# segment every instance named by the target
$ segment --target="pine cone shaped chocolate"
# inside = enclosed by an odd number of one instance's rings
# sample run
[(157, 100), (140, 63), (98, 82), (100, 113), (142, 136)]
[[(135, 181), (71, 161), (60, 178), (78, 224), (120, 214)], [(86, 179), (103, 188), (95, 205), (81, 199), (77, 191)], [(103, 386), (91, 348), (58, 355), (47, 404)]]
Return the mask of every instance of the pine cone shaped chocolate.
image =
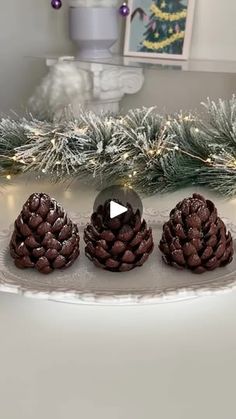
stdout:
[(91, 217), (91, 223), (85, 228), (84, 235), (84, 239), (86, 243), (85, 252), (87, 257), (94, 262), (95, 266), (114, 272), (121, 272), (128, 271), (138, 266), (142, 266), (149, 256), (153, 249), (153, 240), (151, 228), (148, 228), (145, 220), (141, 221), (140, 210), (134, 212), (130, 203), (125, 206), (129, 209), (125, 213), (111, 219), (110, 216), (110, 199), (104, 205), (100, 205), (97, 210)]
[(216, 268), (225, 266), (232, 261), (234, 251), (232, 235), (226, 231), (226, 227), (222, 219), (218, 217), (217, 210), (212, 202), (197, 194), (193, 194), (193, 196), (178, 203), (176, 207), (170, 212), (170, 220), (164, 224), (162, 238), (159, 245), (160, 250), (164, 253), (163, 259), (166, 263), (180, 269), (188, 268), (195, 273), (199, 274), (204, 272), (213, 270)]
[(79, 255), (79, 234), (77, 226), (70, 220), (62, 207), (53, 199), (43, 193), (34, 193), (29, 198), (24, 205), (22, 210), (15, 222), (15, 226), (10, 243), (10, 253), (17, 267), (22, 269), (27, 268), (35, 268), (43, 274), (47, 274), (56, 269), (69, 268)]

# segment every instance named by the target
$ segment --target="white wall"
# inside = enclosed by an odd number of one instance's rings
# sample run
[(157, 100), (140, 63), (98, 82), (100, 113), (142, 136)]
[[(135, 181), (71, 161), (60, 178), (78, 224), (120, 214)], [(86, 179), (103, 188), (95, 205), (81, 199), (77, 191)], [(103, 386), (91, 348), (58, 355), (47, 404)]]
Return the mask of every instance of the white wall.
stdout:
[[(42, 54), (60, 54), (67, 55), (73, 53), (73, 46), (68, 38), (67, 21), (67, 0), (64, 0), (64, 8), (58, 12), (53, 11), (50, 5), (50, 0), (0, 0), (0, 111), (7, 112), (9, 108), (18, 109), (24, 106), (28, 97), (32, 92), (35, 85), (47, 71), (43, 60), (23, 59), (19, 57), (27, 56), (36, 56)], [(199, 102), (208, 96), (215, 97), (230, 97), (235, 90), (236, 82), (236, 77), (232, 75), (227, 75), (191, 73), (185, 73), (170, 71), (151, 71), (146, 73), (146, 79), (144, 89), (137, 95), (125, 98), (123, 102), (124, 111), (130, 107), (157, 104), (160, 109), (164, 108), (171, 112), (181, 108), (185, 109), (198, 107)], [(236, 0), (196, 0), (196, 8), (191, 53), (192, 58), (228, 60), (236, 58), (236, 27), (235, 23), (236, 15)]]
[(37, 60), (28, 58), (42, 54), (69, 54), (73, 52), (73, 47), (68, 37), (67, 20), (67, 0), (64, 0), (64, 7), (59, 11), (54, 11), (50, 5), (50, 0), (0, 0), (0, 112), (7, 112), (9, 108), (20, 110), (25, 104), (28, 97), (32, 92), (35, 85), (40, 80), (47, 70), (44, 64), (44, 60)]
[(158, 111), (164, 114), (178, 112), (179, 110), (188, 111), (194, 111), (201, 112), (203, 109), (200, 103), (206, 101), (208, 96), (213, 100), (220, 98), (230, 98), (235, 90), (236, 84), (236, 75), (231, 75), (204, 73), (194, 73), (174, 71), (153, 71), (145, 71), (145, 83), (142, 90), (137, 94), (133, 96), (126, 96), (122, 103), (122, 111), (125, 113), (128, 109), (143, 106), (157, 106)]
[(230, 60), (236, 60), (236, 46), (235, 42), (236, 36), (236, 27), (235, 23), (236, 15), (236, 0), (195, 0), (195, 11), (192, 43), (191, 54), (191, 58), (197, 59)]
[(0, 53), (22, 55), (43, 53), (50, 52), (66, 52), (71, 50), (71, 44), (67, 35), (67, 0), (63, 0), (64, 6), (60, 11), (54, 11), (50, 5), (50, 0), (0, 0)]
[[(230, 98), (236, 89), (236, 76), (229, 74), (203, 73), (192, 73), (173, 71), (146, 71), (146, 82), (141, 92), (133, 97), (126, 97), (123, 102), (123, 110), (125, 111), (132, 107), (137, 107), (141, 105), (150, 106), (157, 105), (161, 112), (174, 112), (180, 109), (186, 110), (190, 109), (195, 110), (201, 110), (200, 102), (204, 101), (209, 95), (212, 99), (223, 98)], [(195, 10), (193, 32), (190, 56), (191, 59), (213, 60), (236, 60), (236, 0), (195, 0)]]

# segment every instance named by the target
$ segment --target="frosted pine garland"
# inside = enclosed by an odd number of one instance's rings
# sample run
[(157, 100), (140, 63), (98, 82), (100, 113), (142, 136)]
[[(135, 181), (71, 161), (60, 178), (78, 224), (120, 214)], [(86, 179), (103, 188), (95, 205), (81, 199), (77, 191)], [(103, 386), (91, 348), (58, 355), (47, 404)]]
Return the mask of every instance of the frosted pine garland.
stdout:
[(204, 185), (221, 193), (226, 196), (236, 195), (236, 100), (234, 96), (231, 101), (206, 102), (205, 107), (209, 116), (204, 123), (195, 115), (180, 114), (163, 118), (157, 113), (155, 108), (130, 110), (126, 116), (103, 115), (98, 116), (91, 112), (81, 112), (80, 118), (76, 120), (69, 111), (58, 121), (40, 121), (31, 116), (27, 118), (16, 119), (4, 118), (0, 121), (0, 175), (9, 179), (16, 174), (28, 171), (38, 175), (42, 173), (55, 181), (77, 178), (83, 179), (100, 187), (104, 187), (115, 183), (132, 187), (144, 195), (173, 190), (188, 185)]

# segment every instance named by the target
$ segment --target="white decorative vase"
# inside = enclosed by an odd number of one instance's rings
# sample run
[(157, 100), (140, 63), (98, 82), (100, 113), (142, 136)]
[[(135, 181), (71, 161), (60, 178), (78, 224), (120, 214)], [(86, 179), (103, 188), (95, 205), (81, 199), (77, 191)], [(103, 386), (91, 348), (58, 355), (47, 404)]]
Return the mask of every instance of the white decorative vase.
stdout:
[(78, 45), (78, 57), (85, 59), (108, 58), (111, 56), (110, 48), (118, 40), (118, 15), (117, 8), (113, 7), (69, 7), (69, 17), (70, 37)]

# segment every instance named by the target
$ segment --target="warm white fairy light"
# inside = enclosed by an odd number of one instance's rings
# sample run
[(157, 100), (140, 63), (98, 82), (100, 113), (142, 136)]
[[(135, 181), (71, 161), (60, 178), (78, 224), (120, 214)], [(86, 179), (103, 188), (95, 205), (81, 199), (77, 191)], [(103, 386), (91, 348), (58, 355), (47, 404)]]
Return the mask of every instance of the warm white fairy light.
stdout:
[(124, 185), (125, 188), (133, 189), (131, 184), (129, 182), (125, 182)]
[[(209, 122), (202, 120), (188, 113), (181, 112), (176, 116), (163, 117), (151, 109), (131, 110), (128, 115), (115, 117), (99, 117), (89, 112), (80, 115), (78, 119), (65, 116), (62, 120), (50, 122), (40, 122), (31, 117), (29, 122), (24, 119), (15, 120), (7, 119), (0, 120), (0, 128), (3, 154), (0, 159), (12, 166), (12, 170), (7, 170), (3, 175), (5, 181), (10, 179), (14, 172), (14, 166), (18, 166), (16, 172), (22, 172), (26, 169), (32, 172), (41, 172), (41, 179), (52, 173), (55, 180), (63, 180), (64, 177), (84, 175), (90, 166), (90, 177), (105, 180), (110, 176), (115, 183), (122, 175), (127, 187), (134, 184), (141, 191), (151, 193), (159, 188), (159, 184), (168, 171), (171, 164), (177, 164), (176, 175), (188, 177), (189, 171), (193, 170), (194, 182), (198, 182), (199, 173), (206, 178), (206, 183), (221, 190), (226, 194), (235, 194), (236, 162), (235, 142), (236, 134), (234, 129), (235, 119), (229, 111), (236, 107), (236, 98), (229, 102), (221, 101), (218, 105), (210, 101), (207, 106), (210, 117)], [(207, 156), (201, 144), (205, 141), (209, 151)], [(160, 163), (160, 176), (155, 176), (155, 169)], [(184, 168), (180, 167), (182, 156), (187, 158), (183, 160)], [(211, 172), (211, 168), (220, 168), (219, 172)], [(19, 138), (17, 143), (16, 132), (19, 132)], [(3, 149), (7, 139), (7, 150)], [(103, 159), (103, 150), (107, 151)], [(225, 181), (221, 174), (225, 174)]]
[(87, 133), (88, 129), (89, 128), (85, 127), (83, 128), (79, 128), (74, 131), (79, 135), (83, 135)]
[(233, 160), (229, 161), (229, 162), (222, 159), (222, 163), (219, 164), (224, 167), (228, 167), (231, 168), (236, 169), (236, 160)]
[(7, 180), (11, 180), (11, 175), (9, 174), (5, 176), (7, 177), (6, 178)]
[(111, 119), (107, 119), (106, 122), (106, 126), (110, 128), (111, 128), (112, 124), (113, 126), (113, 121)]

